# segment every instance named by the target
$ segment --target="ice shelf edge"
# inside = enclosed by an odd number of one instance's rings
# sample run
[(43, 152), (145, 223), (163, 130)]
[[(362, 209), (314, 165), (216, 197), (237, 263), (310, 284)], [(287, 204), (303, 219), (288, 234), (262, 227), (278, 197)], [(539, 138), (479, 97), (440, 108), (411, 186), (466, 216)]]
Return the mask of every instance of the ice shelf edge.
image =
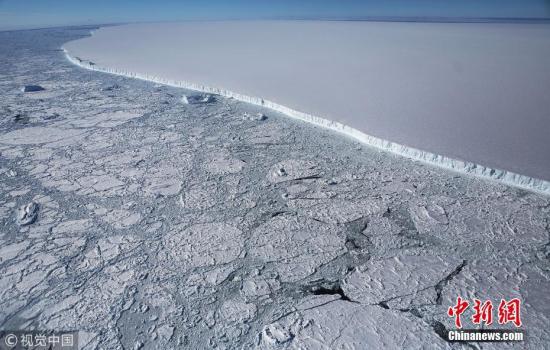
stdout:
[(214, 94), (259, 106), (265, 107), (293, 118), (335, 131), (348, 136), (364, 144), (430, 165), (463, 174), (474, 176), (545, 195), (550, 195), (550, 182), (545, 180), (530, 177), (503, 170), (487, 167), (471, 162), (463, 161), (417, 149), (372, 136), (338, 122), (294, 110), (283, 105), (259, 98), (245, 95), (223, 89), (206, 86), (190, 82), (173, 80), (153, 76), (100, 66), (90, 61), (71, 56), (66, 48), (62, 47), (66, 57), (70, 62), (82, 68), (95, 71), (143, 80), (174, 87)]

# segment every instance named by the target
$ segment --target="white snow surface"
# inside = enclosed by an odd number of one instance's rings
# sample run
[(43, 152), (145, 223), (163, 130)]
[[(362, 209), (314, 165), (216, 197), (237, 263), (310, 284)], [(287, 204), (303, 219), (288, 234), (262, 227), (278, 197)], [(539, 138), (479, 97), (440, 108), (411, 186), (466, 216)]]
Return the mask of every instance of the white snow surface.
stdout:
[(293, 117), (342, 132), (372, 146), (449, 169), (489, 178), (527, 189), (550, 194), (550, 63), (550, 24), (399, 23), (322, 21), (222, 21), (210, 22), (135, 24), (100, 28), (90, 37), (65, 44), (64, 48), (71, 61), (84, 67), (217, 94), (268, 107)]

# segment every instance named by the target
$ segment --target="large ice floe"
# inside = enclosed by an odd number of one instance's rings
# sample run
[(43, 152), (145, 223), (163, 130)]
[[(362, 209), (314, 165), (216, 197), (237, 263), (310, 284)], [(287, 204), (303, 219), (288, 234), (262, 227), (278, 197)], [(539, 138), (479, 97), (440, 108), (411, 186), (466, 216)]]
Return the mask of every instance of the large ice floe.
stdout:
[(250, 21), (240, 22), (141, 24), (102, 28), (89, 38), (66, 44), (65, 49), (73, 62), (87, 68), (218, 94), (274, 109), (290, 116), (341, 132), (370, 145), (441, 167), (493, 179), (516, 186), (546, 193), (550, 193), (550, 144), (547, 136), (550, 132), (549, 109), (550, 74), (546, 61), (550, 54), (550, 26), (533, 24), (390, 23), (302, 21)]

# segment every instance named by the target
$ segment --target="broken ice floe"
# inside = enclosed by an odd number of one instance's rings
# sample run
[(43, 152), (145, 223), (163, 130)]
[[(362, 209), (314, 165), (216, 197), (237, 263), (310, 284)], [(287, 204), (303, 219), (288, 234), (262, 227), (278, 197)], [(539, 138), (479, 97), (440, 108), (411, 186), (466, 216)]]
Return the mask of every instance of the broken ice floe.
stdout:
[[(318, 204), (311, 200), (307, 200), (312, 203), (312, 207), (304, 208), (304, 213), (308, 216), (319, 221), (331, 224), (339, 224), (346, 223), (377, 213), (384, 211), (386, 207), (381, 205), (379, 201), (369, 199), (353, 201), (334, 199), (327, 201), (323, 201)], [(294, 201), (295, 203), (289, 203), (289, 207), (299, 206), (303, 206), (302, 201)]]
[(17, 223), (21, 226), (26, 226), (31, 224), (35, 222), (37, 218), (38, 214), (39, 206), (38, 204), (34, 202), (30, 202), (30, 203), (19, 208), (17, 215)]
[(240, 172), (244, 167), (246, 163), (239, 159), (233, 157), (226, 151), (218, 151), (214, 154), (213, 154), (209, 161), (205, 166), (207, 171), (212, 174), (232, 174)]
[(160, 260), (165, 261), (169, 269), (176, 269), (181, 272), (190, 269), (203, 266), (210, 266), (224, 264), (228, 263), (238, 258), (241, 253), (243, 244), (242, 232), (238, 229), (228, 224), (222, 223), (209, 223), (207, 224), (197, 224), (185, 229), (175, 229), (171, 235), (166, 236), (163, 240), (164, 245), (167, 249), (162, 254)]
[(54, 142), (62, 140), (67, 140), (84, 133), (86, 131), (74, 129), (64, 129), (53, 127), (30, 127), (14, 130), (0, 135), (0, 143), (15, 145), (37, 144)]
[(412, 206), (410, 209), (410, 214), (413, 221), (417, 229), (421, 233), (426, 233), (431, 231), (439, 226), (443, 226), (448, 224), (448, 220), (447, 215), (444, 208), (434, 203), (424, 206)]
[(85, 232), (93, 227), (93, 221), (90, 219), (77, 219), (73, 220), (67, 220), (60, 223), (56, 226), (52, 228), (52, 233), (57, 234), (73, 234)]
[(188, 104), (201, 104), (210, 103), (215, 101), (215, 99), (212, 95), (208, 94), (196, 94), (194, 95), (183, 95), (182, 100), (183, 103)]
[(255, 229), (248, 241), (250, 246), (248, 253), (251, 258), (260, 258), (264, 261), (273, 263), (281, 281), (285, 282), (298, 280), (312, 274), (317, 268), (345, 252), (344, 239), (338, 235), (338, 227), (328, 225), (303, 217), (286, 214), (282, 214), (272, 218)]
[(430, 349), (447, 349), (451, 347), (433, 331), (431, 326), (425, 322), (400, 311), (386, 310), (378, 306), (368, 306), (337, 300), (318, 307), (306, 310), (300, 313), (294, 313), (283, 318), (279, 321), (264, 327), (259, 338), (261, 349), (319, 349), (323, 348), (340, 349), (393, 349), (410, 348), (419, 349), (428, 343)]
[(135, 213), (125, 210), (113, 210), (108, 212), (102, 216), (102, 219), (110, 224), (117, 229), (122, 229), (127, 228), (136, 224), (141, 220), (141, 216), (139, 213)]
[[(417, 297), (426, 303), (435, 303), (435, 286), (462, 266), (463, 262), (459, 259), (447, 257), (444, 259), (437, 256), (421, 256), (403, 255), (387, 259), (371, 260), (351, 273), (344, 281), (343, 290), (350, 299), (364, 304), (375, 305), (381, 303), (395, 302), (399, 304), (400, 298), (407, 297), (413, 299)], [(426, 295), (420, 294), (428, 290), (432, 291)]]
[(23, 92), (36, 92), (45, 90), (42, 86), (38, 85), (26, 85), (21, 88), (22, 93)]

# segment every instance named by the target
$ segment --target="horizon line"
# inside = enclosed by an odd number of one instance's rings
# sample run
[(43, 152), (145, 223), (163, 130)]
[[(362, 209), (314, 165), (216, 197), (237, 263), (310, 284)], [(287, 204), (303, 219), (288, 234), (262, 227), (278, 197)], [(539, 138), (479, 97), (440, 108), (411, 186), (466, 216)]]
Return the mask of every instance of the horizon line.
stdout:
[(478, 17), (446, 16), (358, 16), (336, 17), (320, 17), (298, 16), (278, 16), (275, 17), (241, 18), (237, 17), (231, 18), (205, 19), (158, 20), (119, 21), (107, 22), (95, 22), (76, 24), (60, 24), (29, 26), (22, 25), (3, 28), (0, 27), (0, 32), (65, 28), (83, 27), (112, 26), (128, 24), (151, 23), (168, 23), (191, 22), (210, 22), (233, 21), (336, 21), (359, 22), (385, 22), (408, 23), (466, 23), (525, 24), (550, 24), (550, 17)]

